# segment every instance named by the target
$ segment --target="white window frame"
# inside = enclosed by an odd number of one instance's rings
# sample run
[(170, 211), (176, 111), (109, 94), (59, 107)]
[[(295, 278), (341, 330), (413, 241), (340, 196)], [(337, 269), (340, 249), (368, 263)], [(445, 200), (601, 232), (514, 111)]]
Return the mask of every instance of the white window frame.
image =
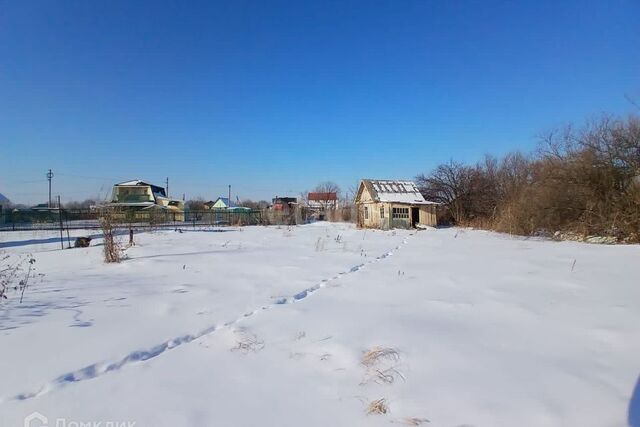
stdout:
[(410, 208), (403, 207), (399, 207), (397, 208), (392, 208), (392, 219), (409, 219), (410, 217)]

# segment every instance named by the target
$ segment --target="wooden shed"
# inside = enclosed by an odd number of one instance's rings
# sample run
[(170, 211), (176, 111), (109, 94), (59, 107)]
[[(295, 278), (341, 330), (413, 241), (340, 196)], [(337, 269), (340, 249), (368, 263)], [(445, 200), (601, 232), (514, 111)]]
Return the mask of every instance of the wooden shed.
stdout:
[(384, 229), (401, 228), (415, 228), (421, 226), (437, 226), (436, 209), (437, 203), (425, 200), (413, 181), (399, 180), (381, 180), (365, 179), (360, 182), (355, 201), (357, 209), (357, 222), (359, 227)]

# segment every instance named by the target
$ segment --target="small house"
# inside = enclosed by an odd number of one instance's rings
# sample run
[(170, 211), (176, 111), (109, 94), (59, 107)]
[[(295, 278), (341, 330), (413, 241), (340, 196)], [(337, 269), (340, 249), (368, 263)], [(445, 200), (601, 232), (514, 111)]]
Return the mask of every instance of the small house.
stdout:
[(309, 192), (307, 199), (307, 204), (310, 209), (315, 210), (320, 210), (322, 211), (330, 209), (335, 209), (338, 203), (337, 192)]
[(168, 197), (164, 188), (139, 180), (131, 180), (114, 185), (112, 193), (112, 198), (111, 203), (107, 206), (114, 207), (124, 208), (128, 210), (140, 212), (143, 215), (135, 215), (141, 219), (155, 211), (162, 212), (170, 214), (173, 220), (180, 221), (184, 221), (184, 201), (177, 199), (172, 199)]
[(205, 216), (214, 224), (246, 224), (255, 223), (260, 220), (253, 216), (253, 210), (249, 207), (240, 206), (240, 205), (227, 197), (219, 197), (214, 201), (209, 201), (204, 204), (205, 211), (210, 211)]
[(285, 214), (293, 213), (298, 205), (297, 198), (293, 197), (275, 197), (272, 200), (271, 210), (278, 212)]
[(277, 196), (272, 199), (272, 203), (267, 210), (263, 211), (264, 219), (268, 224), (289, 225), (294, 225), (303, 223), (302, 213), (304, 209), (295, 197), (283, 197)]
[(227, 197), (219, 197), (214, 201), (209, 201), (204, 204), (205, 209), (218, 210), (223, 210), (240, 207)]
[(381, 180), (365, 179), (360, 182), (355, 200), (357, 211), (357, 222), (359, 227), (384, 229), (401, 228), (416, 228), (422, 226), (437, 226), (436, 209), (437, 203), (425, 200), (414, 182), (403, 180)]
[(307, 207), (312, 215), (313, 218), (317, 220), (325, 220), (328, 214), (336, 209), (338, 205), (338, 198), (336, 192), (309, 192), (307, 196)]

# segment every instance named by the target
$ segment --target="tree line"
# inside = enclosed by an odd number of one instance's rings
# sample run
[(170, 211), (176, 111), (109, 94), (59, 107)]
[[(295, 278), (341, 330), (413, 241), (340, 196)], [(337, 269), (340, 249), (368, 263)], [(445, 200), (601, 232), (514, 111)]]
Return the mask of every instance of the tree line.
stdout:
[(489, 155), (473, 166), (453, 161), (438, 166), (429, 173), (416, 176), (417, 184), (427, 199), (441, 203), (441, 221), (445, 223), (474, 226), (523, 235), (546, 235), (558, 232), (586, 236), (610, 236), (619, 241), (640, 242), (640, 118), (636, 116), (623, 117), (603, 116), (577, 128), (571, 125), (546, 133), (539, 138), (538, 148), (531, 153), (512, 152), (500, 158)]

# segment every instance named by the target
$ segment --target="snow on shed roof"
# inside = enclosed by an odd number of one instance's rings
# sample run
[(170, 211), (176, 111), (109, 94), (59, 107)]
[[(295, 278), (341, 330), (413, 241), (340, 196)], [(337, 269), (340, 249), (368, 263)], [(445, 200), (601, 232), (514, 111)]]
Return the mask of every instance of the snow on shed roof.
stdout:
[(121, 186), (139, 186), (137, 185), (144, 186), (152, 186), (153, 184), (148, 183), (138, 179), (134, 180), (131, 180), (116, 184), (114, 185)]
[(368, 189), (373, 199), (380, 202), (404, 203), (411, 204), (435, 204), (435, 202), (426, 201), (413, 181), (405, 180), (378, 180), (366, 179), (362, 181)]

